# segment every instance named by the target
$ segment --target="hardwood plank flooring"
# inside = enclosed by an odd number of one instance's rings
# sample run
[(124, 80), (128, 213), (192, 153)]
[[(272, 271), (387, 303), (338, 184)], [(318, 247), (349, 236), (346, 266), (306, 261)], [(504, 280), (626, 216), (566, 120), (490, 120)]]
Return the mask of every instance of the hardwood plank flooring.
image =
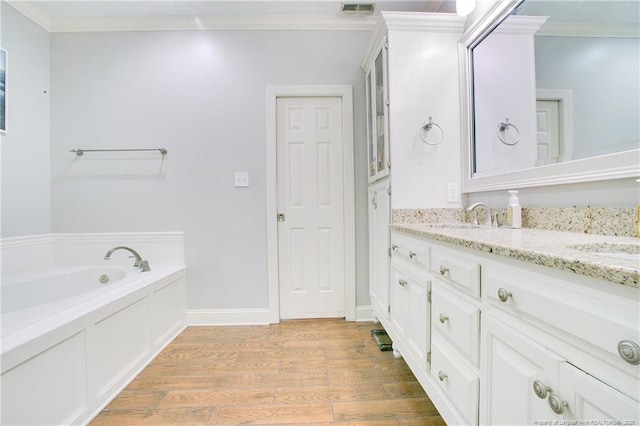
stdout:
[(271, 326), (189, 327), (168, 346), (91, 422), (90, 426), (147, 424), (152, 425), (192, 424), (197, 425), (314, 425), (373, 426), (446, 425), (403, 360), (395, 359), (391, 352), (381, 352), (370, 333), (370, 329), (380, 329), (379, 325), (371, 323), (355, 323), (332, 319), (287, 321)]

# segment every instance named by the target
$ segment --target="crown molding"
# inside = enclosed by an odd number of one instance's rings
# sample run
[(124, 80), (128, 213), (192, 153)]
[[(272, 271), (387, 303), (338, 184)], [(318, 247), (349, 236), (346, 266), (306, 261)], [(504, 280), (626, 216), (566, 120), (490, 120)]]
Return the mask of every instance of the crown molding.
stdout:
[(48, 15), (44, 13), (37, 7), (30, 3), (17, 0), (0, 0), (9, 5), (21, 13), (35, 23), (47, 31), (48, 31), (51, 25), (51, 21)]
[(513, 15), (508, 17), (497, 26), (492, 32), (495, 34), (523, 34), (536, 35), (542, 26), (544, 25), (548, 18), (547, 16), (527, 16)]
[(449, 33), (462, 34), (466, 23), (466, 17), (461, 17), (455, 14), (450, 13), (412, 12), (383, 12), (381, 14), (385, 26), (390, 30), (415, 31), (426, 32)]
[(301, 15), (254, 15), (226, 16), (152, 16), (118, 17), (74, 18), (56, 18), (52, 19), (31, 4), (15, 0), (4, 0), (10, 5), (50, 33), (65, 32), (103, 32), (126, 31), (168, 31), (191, 30), (334, 30), (357, 31), (371, 31), (375, 28), (377, 20), (374, 16), (323, 16)]
[(640, 28), (636, 25), (625, 24), (609, 25), (579, 24), (555, 23), (546, 23), (535, 36), (553, 36), (576, 37), (613, 37), (636, 38), (640, 37)]

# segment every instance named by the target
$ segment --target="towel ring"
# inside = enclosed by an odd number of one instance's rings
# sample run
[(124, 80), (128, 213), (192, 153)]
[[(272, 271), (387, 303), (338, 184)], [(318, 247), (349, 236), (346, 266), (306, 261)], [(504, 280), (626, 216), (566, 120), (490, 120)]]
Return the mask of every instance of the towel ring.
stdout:
[[(429, 121), (421, 127), (419, 134), (420, 137), (423, 142), (428, 145), (437, 145), (441, 143), (444, 138), (444, 133), (442, 128), (438, 124), (433, 122), (432, 117), (429, 117)], [(432, 142), (428, 141), (429, 137), (429, 133), (434, 129), (435, 126), (438, 129), (440, 134), (439, 138), (436, 138), (437, 142)]]
[[(509, 118), (505, 118), (505, 122), (499, 124), (498, 128), (496, 133), (500, 141), (504, 144), (510, 146), (516, 145), (520, 140), (520, 132), (518, 128), (513, 124), (509, 122)], [(517, 136), (516, 140), (512, 142), (508, 142), (502, 137), (501, 133), (507, 131), (511, 127), (515, 129)]]

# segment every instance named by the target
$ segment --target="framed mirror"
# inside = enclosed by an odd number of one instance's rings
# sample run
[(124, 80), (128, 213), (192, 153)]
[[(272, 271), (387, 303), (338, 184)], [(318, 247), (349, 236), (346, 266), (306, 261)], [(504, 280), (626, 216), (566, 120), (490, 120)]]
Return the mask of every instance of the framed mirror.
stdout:
[(502, 0), (466, 32), (459, 45), (463, 115), (463, 192), (471, 192), (614, 179), (640, 176), (640, 25), (640, 3), (634, 0), (592, 1)]

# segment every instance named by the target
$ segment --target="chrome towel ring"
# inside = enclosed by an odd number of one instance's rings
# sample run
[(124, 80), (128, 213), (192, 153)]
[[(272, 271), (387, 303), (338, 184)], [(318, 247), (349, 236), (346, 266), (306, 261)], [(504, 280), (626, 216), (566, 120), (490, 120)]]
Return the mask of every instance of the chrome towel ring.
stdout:
[[(520, 140), (520, 132), (518, 128), (514, 124), (509, 122), (509, 118), (507, 117), (504, 122), (500, 123), (496, 133), (499, 139), (503, 144), (511, 146), (516, 145)], [(510, 128), (515, 129), (516, 133), (516, 137), (514, 141), (510, 142), (504, 139), (502, 135), (506, 133)]]
[[(438, 124), (433, 122), (432, 117), (429, 117), (429, 121), (421, 127), (419, 134), (420, 137), (423, 142), (428, 145), (437, 145), (441, 143), (444, 138), (444, 133), (442, 128)], [(438, 130), (434, 130), (435, 127)]]

